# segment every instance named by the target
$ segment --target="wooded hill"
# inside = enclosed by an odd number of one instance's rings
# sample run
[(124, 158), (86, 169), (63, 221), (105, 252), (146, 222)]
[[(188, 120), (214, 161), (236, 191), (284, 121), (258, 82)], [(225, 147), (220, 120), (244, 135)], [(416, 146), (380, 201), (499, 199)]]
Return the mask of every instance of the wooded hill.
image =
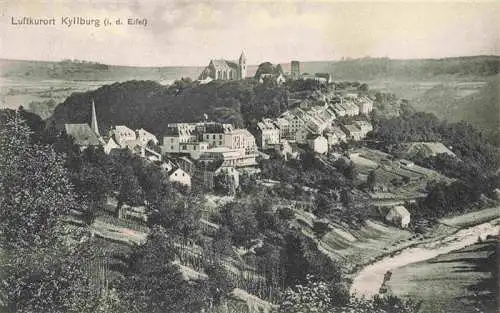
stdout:
[(206, 113), (210, 120), (231, 123), (239, 127), (252, 124), (264, 116), (277, 116), (287, 108), (287, 90), (283, 87), (269, 86), (250, 79), (242, 81), (223, 82), (215, 81), (205, 85), (200, 85), (186, 81), (178, 81), (174, 85), (167, 87), (151, 81), (131, 81), (104, 86), (96, 90), (83, 93), (76, 93), (72, 95), (56, 107), (52, 118), (58, 127), (63, 127), (65, 123), (90, 123), (91, 115), (91, 102), (94, 98), (100, 130), (104, 133), (113, 125), (126, 125), (132, 129), (144, 128), (158, 135), (162, 135), (165, 131), (168, 123), (179, 122), (191, 122), (203, 120)]

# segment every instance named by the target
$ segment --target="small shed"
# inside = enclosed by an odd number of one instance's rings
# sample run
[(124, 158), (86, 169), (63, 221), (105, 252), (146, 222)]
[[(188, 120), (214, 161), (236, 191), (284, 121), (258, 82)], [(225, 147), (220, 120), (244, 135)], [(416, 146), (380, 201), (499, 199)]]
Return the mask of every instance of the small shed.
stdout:
[(409, 224), (410, 220), (410, 214), (407, 209), (403, 206), (399, 205), (400, 206), (395, 206), (391, 208), (385, 217), (385, 219), (389, 222), (393, 223), (393, 224), (402, 228), (407, 228)]

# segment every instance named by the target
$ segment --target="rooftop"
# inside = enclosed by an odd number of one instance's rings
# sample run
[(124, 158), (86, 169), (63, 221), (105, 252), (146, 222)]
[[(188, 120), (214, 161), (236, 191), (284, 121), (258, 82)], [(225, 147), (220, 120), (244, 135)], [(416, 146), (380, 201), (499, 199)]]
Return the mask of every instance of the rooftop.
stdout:
[(88, 124), (83, 123), (81, 124), (65, 124), (65, 129), (66, 133), (74, 139), (75, 144), (82, 146), (96, 146), (100, 144), (99, 139), (95, 133), (92, 130)]

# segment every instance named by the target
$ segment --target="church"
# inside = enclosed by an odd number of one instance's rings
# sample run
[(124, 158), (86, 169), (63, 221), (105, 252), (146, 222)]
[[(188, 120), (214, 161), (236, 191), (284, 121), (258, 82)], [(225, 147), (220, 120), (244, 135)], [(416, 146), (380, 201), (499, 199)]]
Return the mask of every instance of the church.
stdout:
[(238, 60), (226, 60), (222, 59), (214, 60), (216, 59), (211, 60), (208, 66), (204, 69), (199, 78), (201, 80), (205, 80), (209, 78), (213, 80), (240, 80), (245, 78), (247, 74), (247, 70), (246, 57), (244, 52), (242, 52)]

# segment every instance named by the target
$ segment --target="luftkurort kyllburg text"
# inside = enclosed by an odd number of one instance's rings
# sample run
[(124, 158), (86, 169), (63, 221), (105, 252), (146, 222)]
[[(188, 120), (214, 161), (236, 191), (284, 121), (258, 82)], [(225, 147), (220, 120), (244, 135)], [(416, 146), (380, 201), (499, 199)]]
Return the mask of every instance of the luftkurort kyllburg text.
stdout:
[(51, 26), (62, 25), (68, 27), (87, 26), (91, 27), (114, 26), (130, 25), (139, 26), (149, 26), (149, 21), (145, 18), (132, 17), (124, 18), (94, 18), (78, 16), (63, 16), (58, 18), (56, 17), (31, 17), (27, 16), (17, 17), (11, 16), (11, 25), (18, 26)]

